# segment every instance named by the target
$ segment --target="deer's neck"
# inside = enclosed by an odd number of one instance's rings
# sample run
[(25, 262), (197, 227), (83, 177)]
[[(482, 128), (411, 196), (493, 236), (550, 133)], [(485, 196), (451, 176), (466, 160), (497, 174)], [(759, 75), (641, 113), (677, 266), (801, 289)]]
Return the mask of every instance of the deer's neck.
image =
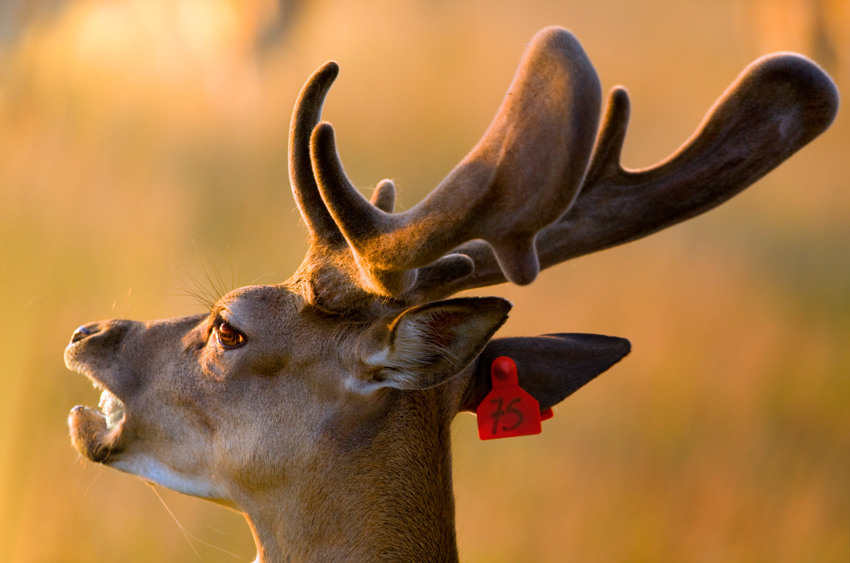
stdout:
[(390, 415), (376, 422), (374, 427), (352, 436), (327, 436), (333, 453), (294, 479), (283, 476), (283, 483), (274, 499), (245, 510), (259, 549), (257, 563), (316, 561), (420, 561), (449, 562), (458, 560), (455, 527), (455, 513), (451, 474), (450, 427), (452, 416), (444, 394), (438, 388), (426, 391), (399, 394)]

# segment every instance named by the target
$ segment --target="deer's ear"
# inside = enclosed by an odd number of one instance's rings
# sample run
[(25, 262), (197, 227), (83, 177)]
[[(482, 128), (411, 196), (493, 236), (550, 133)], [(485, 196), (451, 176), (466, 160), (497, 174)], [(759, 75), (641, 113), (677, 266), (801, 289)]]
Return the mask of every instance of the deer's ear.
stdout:
[(480, 354), (498, 328), (506, 321), (511, 305), (509, 301), (495, 297), (451, 299), (411, 308), (367, 336), (365, 340), (356, 386), (364, 391), (385, 387), (407, 390), (425, 389), (441, 384), (461, 372)]
[(630, 343), (627, 339), (591, 334), (553, 334), (536, 337), (520, 337), (496, 339), (489, 343), (476, 361), (474, 369), (470, 370), (470, 378), (460, 409), (475, 412), (479, 404), (492, 389), (490, 366), (498, 356), (510, 356), (517, 365), (519, 385), (539, 401), (541, 411), (554, 406), (619, 361), (630, 352)]

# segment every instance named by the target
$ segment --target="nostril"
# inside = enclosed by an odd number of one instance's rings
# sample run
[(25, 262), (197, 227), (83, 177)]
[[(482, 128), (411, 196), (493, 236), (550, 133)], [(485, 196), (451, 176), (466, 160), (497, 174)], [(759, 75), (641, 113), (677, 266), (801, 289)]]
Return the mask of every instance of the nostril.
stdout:
[(90, 336), (99, 332), (99, 327), (92, 325), (83, 325), (75, 330), (72, 336), (71, 342), (74, 343), (84, 339)]

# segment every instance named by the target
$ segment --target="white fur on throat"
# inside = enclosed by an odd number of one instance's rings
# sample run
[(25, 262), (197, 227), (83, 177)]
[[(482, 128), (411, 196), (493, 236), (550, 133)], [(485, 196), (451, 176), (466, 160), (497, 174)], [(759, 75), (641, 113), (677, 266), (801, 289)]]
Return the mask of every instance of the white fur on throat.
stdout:
[(213, 483), (203, 480), (186, 476), (169, 468), (157, 460), (146, 455), (137, 455), (130, 458), (117, 461), (109, 466), (122, 471), (137, 476), (172, 490), (189, 495), (202, 498), (229, 501), (228, 496), (222, 488)]

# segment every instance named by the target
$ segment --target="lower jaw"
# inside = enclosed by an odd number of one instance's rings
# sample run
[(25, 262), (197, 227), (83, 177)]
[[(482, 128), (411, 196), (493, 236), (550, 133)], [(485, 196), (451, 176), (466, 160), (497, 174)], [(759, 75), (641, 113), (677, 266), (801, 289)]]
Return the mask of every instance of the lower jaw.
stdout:
[(106, 419), (102, 413), (88, 407), (76, 406), (70, 413), (68, 419), (72, 443), (79, 453), (91, 461), (102, 463), (106, 463), (110, 457), (119, 453), (118, 440), (120, 436), (122, 427), (121, 423), (111, 429), (107, 427)]

